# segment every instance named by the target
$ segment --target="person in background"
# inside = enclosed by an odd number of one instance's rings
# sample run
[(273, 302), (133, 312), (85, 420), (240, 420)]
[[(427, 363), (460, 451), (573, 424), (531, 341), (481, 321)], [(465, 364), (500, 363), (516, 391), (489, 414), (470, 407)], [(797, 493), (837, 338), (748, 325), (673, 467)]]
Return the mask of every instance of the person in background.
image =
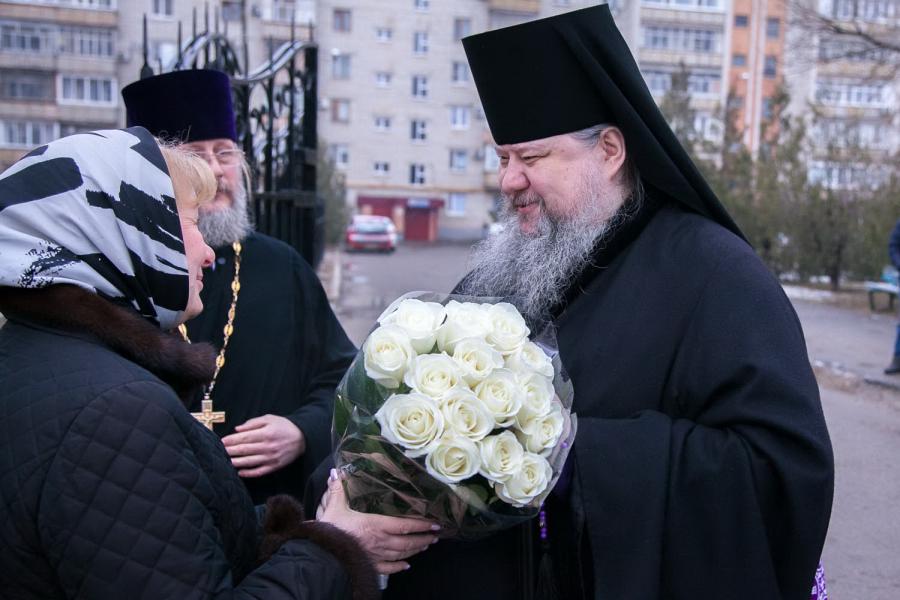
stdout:
[[(224, 411), (224, 421), (214, 426), (256, 504), (275, 494), (288, 493), (301, 498), (308, 475), (329, 453), (334, 390), (356, 352), (333, 312), (317, 275), (296, 251), (287, 244), (253, 231), (248, 214), (248, 166), (238, 145), (229, 76), (216, 70), (183, 70), (136, 81), (122, 89), (129, 126), (141, 125), (157, 136), (180, 142), (208, 162), (218, 183), (214, 200), (201, 208), (199, 225), (205, 239), (215, 249), (216, 259), (204, 272), (204, 288), (201, 296), (207, 310), (185, 324), (189, 340), (209, 342), (216, 346), (222, 366), (208, 390), (215, 411)], [(201, 396), (191, 405), (194, 412), (202, 409)]]
[[(888, 252), (891, 263), (896, 269), (900, 270), (900, 220), (898, 220), (895, 225), (890, 235), (888, 246)], [(891, 362), (884, 370), (884, 374), (895, 374), (900, 373), (900, 322), (898, 322), (893, 355)]]

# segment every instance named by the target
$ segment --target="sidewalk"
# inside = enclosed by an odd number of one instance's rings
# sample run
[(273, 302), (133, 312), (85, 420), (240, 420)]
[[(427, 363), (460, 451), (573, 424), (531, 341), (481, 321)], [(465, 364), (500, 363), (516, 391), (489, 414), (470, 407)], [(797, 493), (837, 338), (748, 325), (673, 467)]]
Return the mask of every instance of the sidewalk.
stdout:
[(317, 274), (325, 290), (326, 294), (333, 309), (336, 310), (340, 296), (341, 288), (342, 266), (342, 252), (339, 246), (333, 247), (326, 247), (323, 257), (317, 270)]
[(883, 374), (883, 369), (890, 362), (896, 333), (897, 315), (892, 312), (874, 312), (831, 305), (827, 292), (812, 294), (804, 288), (785, 286), (785, 291), (793, 303), (803, 326), (810, 360), (821, 383), (830, 385), (849, 392), (854, 392), (867, 385), (887, 391), (893, 394), (900, 394), (900, 376)]

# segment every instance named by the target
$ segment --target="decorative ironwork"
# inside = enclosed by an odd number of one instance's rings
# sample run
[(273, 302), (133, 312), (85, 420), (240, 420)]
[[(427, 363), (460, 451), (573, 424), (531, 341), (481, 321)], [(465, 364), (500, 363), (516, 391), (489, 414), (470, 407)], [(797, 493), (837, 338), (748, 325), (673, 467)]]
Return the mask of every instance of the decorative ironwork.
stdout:
[[(313, 40), (313, 26), (309, 25), (310, 41), (296, 40), (296, 23), (291, 22), (291, 40), (270, 51), (269, 59), (251, 71), (248, 67), (246, 34), (243, 42), (242, 61), (227, 37), (227, 23), (219, 33), (219, 11), (215, 9), (214, 28), (210, 30), (209, 8), (207, 4), (204, 16), (204, 31), (198, 32), (196, 8), (193, 14), (190, 40), (181, 43), (181, 22), (178, 23), (178, 55), (170, 65), (160, 65), (160, 72), (198, 68), (210, 68), (226, 72), (231, 78), (239, 144), (244, 151), (249, 164), (252, 190), (250, 208), (258, 231), (275, 237), (291, 245), (314, 267), (320, 262), (324, 247), (324, 206), (316, 188), (318, 75), (318, 46)], [(144, 25), (144, 64), (141, 69), (141, 79), (154, 75), (154, 71), (147, 63), (146, 15)]]

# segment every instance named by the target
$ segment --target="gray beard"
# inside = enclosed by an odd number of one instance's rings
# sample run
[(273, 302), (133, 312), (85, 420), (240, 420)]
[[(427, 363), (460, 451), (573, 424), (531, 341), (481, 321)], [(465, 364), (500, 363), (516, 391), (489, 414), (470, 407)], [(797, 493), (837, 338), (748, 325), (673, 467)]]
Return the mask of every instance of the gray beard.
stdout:
[(463, 287), (463, 292), (470, 295), (503, 297), (512, 302), (529, 322), (536, 324), (549, 320), (551, 309), (562, 301), (564, 294), (574, 279), (590, 262), (594, 248), (633, 211), (631, 206), (622, 202), (623, 193), (620, 188), (608, 189), (589, 174), (583, 182), (578, 203), (582, 208), (578, 214), (563, 218), (554, 218), (545, 213), (543, 199), (538, 199), (542, 207), (536, 232), (528, 234), (521, 231), (511, 198), (503, 196), (500, 220), (504, 227), (501, 232), (488, 238), (475, 247), (471, 260), (471, 271)]
[(248, 196), (244, 185), (240, 184), (233, 189), (222, 186), (218, 189), (230, 194), (232, 198), (232, 204), (228, 207), (211, 210), (201, 207), (198, 226), (207, 244), (214, 248), (217, 248), (230, 245), (247, 237), (253, 228), (247, 209), (247, 202)]

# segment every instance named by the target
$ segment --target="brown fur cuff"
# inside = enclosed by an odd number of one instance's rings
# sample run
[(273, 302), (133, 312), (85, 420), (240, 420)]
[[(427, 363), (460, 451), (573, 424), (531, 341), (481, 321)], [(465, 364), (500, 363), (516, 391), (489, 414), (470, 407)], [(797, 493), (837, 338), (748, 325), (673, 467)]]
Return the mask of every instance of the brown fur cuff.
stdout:
[(353, 592), (353, 600), (374, 600), (380, 597), (377, 581), (377, 572), (365, 551), (353, 536), (327, 523), (314, 521), (304, 521), (302, 505), (290, 495), (278, 495), (268, 499), (266, 506), (266, 515), (264, 525), (264, 535), (260, 548), (260, 557), (261, 563), (269, 559), (285, 542), (296, 539), (310, 540), (334, 556), (342, 565), (349, 575)]

